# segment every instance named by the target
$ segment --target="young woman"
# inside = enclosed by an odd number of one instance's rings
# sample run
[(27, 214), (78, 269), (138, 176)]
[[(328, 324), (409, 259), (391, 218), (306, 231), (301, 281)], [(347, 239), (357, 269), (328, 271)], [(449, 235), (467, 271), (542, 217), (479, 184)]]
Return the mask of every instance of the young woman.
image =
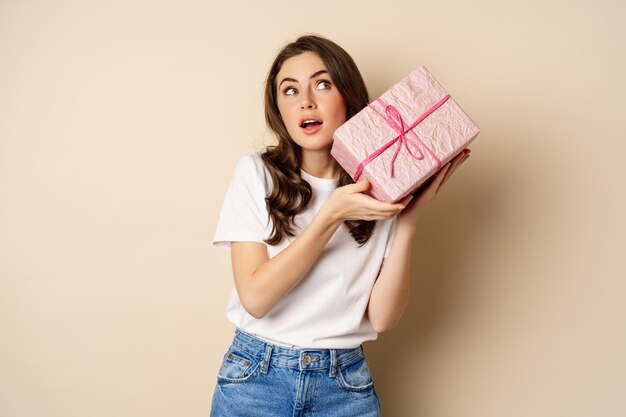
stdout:
[(364, 82), (352, 58), (338, 45), (323, 37), (306, 35), (287, 45), (279, 52), (267, 76), (265, 92), (265, 114), (267, 125), (277, 136), (278, 143), (259, 152), (243, 156), (239, 161), (224, 200), (213, 242), (217, 246), (230, 248), (235, 285), (227, 309), (228, 319), (236, 325), (234, 340), (222, 360), (213, 397), (211, 416), (281, 417), (304, 416), (380, 416), (380, 404), (361, 344), (394, 327), (398, 322), (409, 300), (411, 243), (417, 217), (433, 199), (441, 186), (470, 154), (465, 150), (444, 167), (415, 197), (409, 196), (395, 204), (381, 202), (363, 193), (369, 186), (367, 179), (355, 183), (330, 154), (334, 130), (368, 104), (368, 93)]

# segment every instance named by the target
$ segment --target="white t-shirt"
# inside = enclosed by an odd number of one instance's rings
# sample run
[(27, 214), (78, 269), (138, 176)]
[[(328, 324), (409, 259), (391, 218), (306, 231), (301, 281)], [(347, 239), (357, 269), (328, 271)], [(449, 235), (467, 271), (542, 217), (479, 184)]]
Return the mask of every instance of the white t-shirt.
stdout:
[[(376, 339), (378, 335), (365, 315), (370, 294), (384, 257), (388, 256), (395, 229), (396, 217), (378, 221), (370, 238), (362, 247), (350, 236), (348, 228), (342, 223), (328, 242), (311, 268), (294, 289), (283, 298), (261, 319), (254, 318), (243, 308), (234, 285), (227, 308), (227, 316), (230, 321), (243, 330), (271, 343), (292, 348), (307, 348), (326, 349), (355, 348), (365, 341)], [(238, 163), (224, 200), (213, 240), (213, 245), (229, 249), (231, 241), (250, 241), (263, 243), (271, 235), (272, 225), (264, 200), (272, 188), (272, 179), (261, 158), (260, 152), (242, 156)], [(312, 186), (312, 197), (307, 209), (294, 218), (296, 237), (310, 222), (338, 184), (338, 180), (314, 177), (302, 170), (300, 174)], [(288, 236), (276, 245), (267, 245), (268, 257), (272, 258), (289, 245), (296, 238)]]

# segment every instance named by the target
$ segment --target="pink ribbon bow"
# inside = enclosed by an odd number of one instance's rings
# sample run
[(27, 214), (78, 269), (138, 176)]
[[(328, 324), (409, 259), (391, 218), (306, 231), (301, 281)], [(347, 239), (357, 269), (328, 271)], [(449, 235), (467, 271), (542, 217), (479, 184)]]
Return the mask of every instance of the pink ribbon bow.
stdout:
[[(358, 181), (364, 167), (390, 147), (399, 140), (400, 144), (396, 149), (390, 164), (390, 176), (393, 177), (394, 165), (395, 160), (403, 144), (411, 156), (419, 160), (423, 159), (424, 155), (418, 147), (418, 143), (422, 145), (429, 153), (437, 163), (440, 170), (441, 162), (430, 149), (426, 146), (412, 129), (414, 128), (433, 112), (446, 102), (450, 97), (449, 93), (432, 106), (413, 123), (406, 128), (402, 117), (394, 106), (385, 104), (380, 98), (376, 100), (385, 110), (384, 115), (378, 111), (370, 104), (368, 104), (371, 108), (385, 120), (389, 126), (400, 134), (386, 143), (381, 147), (366, 157), (358, 166), (353, 178), (355, 182)], [(409, 146), (409, 144), (419, 152), (419, 156), (414, 155)], [(415, 137), (411, 139), (406, 136), (407, 132), (408, 134)]]

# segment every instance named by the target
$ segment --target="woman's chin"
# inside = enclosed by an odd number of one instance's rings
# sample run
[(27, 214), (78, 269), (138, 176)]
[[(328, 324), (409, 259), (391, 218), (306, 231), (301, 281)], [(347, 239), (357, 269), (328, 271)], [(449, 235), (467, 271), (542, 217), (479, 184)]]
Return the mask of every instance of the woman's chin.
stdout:
[(302, 138), (301, 137), (294, 141), (304, 150), (315, 151), (328, 150), (329, 153), (332, 147), (333, 141), (332, 137), (328, 138), (310, 136)]

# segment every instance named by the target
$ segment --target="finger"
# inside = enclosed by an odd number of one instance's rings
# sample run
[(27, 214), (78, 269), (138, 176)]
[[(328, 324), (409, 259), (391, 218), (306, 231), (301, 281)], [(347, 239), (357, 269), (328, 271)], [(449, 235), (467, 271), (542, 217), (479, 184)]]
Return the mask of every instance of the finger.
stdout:
[(427, 193), (436, 194), (437, 191), (445, 177), (446, 173), (450, 168), (451, 163), (449, 161), (432, 179), (425, 189), (424, 189), (423, 193)]
[(456, 169), (468, 159), (469, 159), (470, 155), (468, 154), (467, 154), (462, 157), (464, 158), (461, 158), (455, 168)]
[(456, 155), (455, 156), (452, 160), (452, 162), (456, 162), (462, 159), (466, 154), (466, 152), (464, 151), (462, 151)]
[(365, 178), (364, 179), (360, 179), (358, 182), (351, 185), (351, 191), (356, 192), (361, 192), (365, 191), (369, 188), (371, 184), (369, 180)]
[(440, 169), (435, 178), (433, 181), (433, 182), (437, 182), (438, 177), (439, 178), (443, 178), (450, 169), (451, 165), (452, 167), (452, 162), (449, 162), (443, 166), (444, 167)]
[(367, 208), (375, 213), (380, 214), (391, 214), (399, 212), (407, 206), (401, 202), (395, 203), (393, 204), (382, 202), (372, 198), (372, 200), (370, 204)]
[(452, 158), (451, 159), (449, 162), (453, 164), (461, 159), (466, 155), (466, 151), (464, 150), (462, 150)]
[(414, 195), (410, 194), (404, 198), (399, 202), (406, 207), (412, 199)]
[(466, 157), (466, 153), (462, 153), (458, 155), (460, 156), (455, 157), (451, 164), (451, 168), (447, 171), (446, 176), (444, 179), (444, 182), (451, 176), (458, 167), (464, 160)]
[(430, 188), (438, 189), (445, 176), (447, 171), (449, 170), (451, 166), (451, 162), (448, 162), (441, 170), (440, 172), (435, 179), (431, 184), (429, 187)]
[(404, 208), (406, 206), (400, 201), (394, 203), (390, 203), (379, 200), (366, 194), (362, 194), (356, 196), (358, 204), (365, 209), (380, 212), (392, 211)]
[(448, 170), (447, 174), (448, 178), (454, 171), (465, 159), (469, 157), (470, 150), (466, 149), (465, 149), (458, 154), (450, 161), (452, 167)]
[(457, 167), (464, 163), (469, 157), (469, 155), (468, 155), (464, 157), (459, 161), (459, 163)]
[(459, 159), (452, 163), (450, 168), (446, 173), (441, 183), (440, 187), (448, 181), (462, 161), (462, 159)]
[(462, 151), (454, 157), (452, 161), (455, 166), (459, 164), (461, 162), (468, 156), (469, 156), (470, 151), (467, 149), (465, 149)]
[(395, 210), (397, 211), (383, 212), (370, 212), (366, 213), (361, 216), (359, 216), (360, 219), (367, 220), (386, 219), (391, 218), (395, 216), (400, 214), (402, 210)]
[(447, 182), (455, 171), (464, 161), (470, 157), (469, 152), (467, 152), (448, 170), (440, 186), (440, 187), (447, 183)]

